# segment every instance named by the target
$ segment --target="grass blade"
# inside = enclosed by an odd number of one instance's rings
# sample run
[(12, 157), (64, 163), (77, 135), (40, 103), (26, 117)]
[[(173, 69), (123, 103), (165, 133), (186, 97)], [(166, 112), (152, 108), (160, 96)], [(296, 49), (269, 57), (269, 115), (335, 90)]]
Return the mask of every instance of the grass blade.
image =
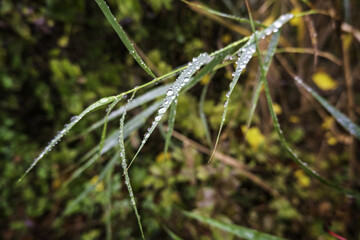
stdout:
[(168, 126), (165, 139), (164, 156), (166, 159), (168, 150), (170, 143), (172, 134), (174, 127), (176, 113), (177, 103), (177, 97), (171, 105), (170, 109), (168, 122)]
[(123, 29), (111, 12), (109, 7), (104, 0), (95, 0), (101, 10), (110, 24), (113, 28), (129, 52), (132, 56), (138, 63), (151, 77), (156, 78), (154, 74), (141, 58), (133, 46), (133, 45)]
[[(307, 173), (325, 185), (339, 191), (355, 197), (360, 197), (360, 193), (356, 191), (349, 189), (344, 188), (338, 185), (323, 178), (313, 170), (307, 166), (307, 164), (301, 161), (301, 160), (288, 145), (283, 134), (278, 121), (273, 107), (273, 103), (271, 97), (270, 92), (266, 78), (266, 74), (267, 70), (263, 64), (261, 58), (259, 58), (259, 64), (261, 69), (260, 74), (261, 72), (261, 81), (263, 81), (266, 98), (275, 129), (280, 139), (281, 144), (285, 149), (292, 159)], [(256, 51), (260, 57), (260, 51), (257, 39), (255, 34)], [(250, 21), (252, 20), (251, 12), (248, 5), (246, 0), (246, 3), (248, 8)], [(252, 30), (255, 31), (254, 25), (252, 22)]]
[[(268, 71), (277, 46), (280, 35), (280, 32), (275, 32), (277, 33), (274, 33), (270, 41), (268, 48), (267, 54), (264, 61), (264, 66), (266, 71), (265, 75), (266, 75)], [(263, 82), (259, 80), (255, 89), (251, 104), (251, 107), (248, 119), (246, 125), (246, 132), (249, 128), (255, 111), (257, 105), (261, 90), (262, 85), (263, 87)]]
[[(127, 187), (129, 193), (131, 205), (132, 205), (137, 219), (140, 230), (141, 231), (142, 239), (145, 239), (139, 213), (138, 212), (135, 199), (132, 188), (127, 168), (127, 161), (125, 155), (124, 134), (124, 122), (126, 114), (126, 106), (122, 116), (120, 120), (119, 137), (120, 157), (122, 162), (121, 164), (125, 178), (125, 183)], [(133, 98), (136, 92), (135, 91), (129, 101), (130, 103)]]
[(98, 160), (100, 161), (102, 153), (102, 149), (105, 141), (107, 128), (108, 118), (110, 113), (115, 106), (121, 99), (122, 98), (118, 98), (113, 102), (111, 104), (106, 111), (107, 111), (105, 118), (105, 120), (102, 133), (100, 142), (98, 152)]
[[(207, 142), (209, 147), (212, 147), (212, 143), (210, 133), (209, 127), (207, 122), (205, 114), (203, 108), (207, 91), (208, 89), (209, 84), (206, 84), (203, 89), (200, 98), (199, 105), (198, 109), (200, 118), (204, 128), (205, 132), (206, 140)], [(210, 78), (211, 80), (211, 77)]]
[(215, 143), (213, 152), (209, 159), (209, 163), (210, 162), (216, 150), (220, 137), (221, 132), (225, 122), (228, 108), (228, 106), (230, 99), (232, 93), (242, 72), (243, 71), (255, 52), (255, 48), (254, 44), (250, 43), (250, 39), (249, 41), (245, 46), (241, 48), (243, 53), (239, 57), (236, 63), (236, 69), (234, 73), (233, 74), (233, 78), (230, 84), (228, 93), (226, 95), (226, 100), (224, 106), (224, 112), (223, 112), (221, 121), (219, 129)]
[(248, 228), (240, 226), (233, 224), (225, 223), (206, 217), (200, 216), (200, 215), (185, 211), (182, 211), (183, 214), (189, 217), (197, 220), (201, 222), (220, 229), (235, 235), (241, 238), (252, 240), (285, 240), (282, 238), (278, 237), (265, 233), (260, 232), (253, 229)]
[(181, 238), (174, 233), (169, 229), (166, 227), (164, 227), (165, 231), (167, 232), (171, 239), (176, 240), (182, 240), (182, 238)]
[[(233, 20), (234, 20), (240, 23), (246, 23), (250, 24), (250, 22), (248, 19), (239, 17), (232, 15), (220, 12), (215, 10), (208, 7), (203, 4), (201, 4), (194, 2), (189, 2), (185, 0), (181, 0), (185, 3), (192, 7), (194, 7), (215, 15)], [(267, 27), (259, 22), (254, 23), (258, 26), (263, 27)]]
[(85, 115), (91, 112), (96, 110), (101, 107), (111, 103), (112, 102), (118, 98), (113, 96), (111, 97), (103, 98), (94, 103), (87, 108), (81, 113), (77, 116), (72, 117), (69, 124), (66, 124), (63, 129), (59, 132), (58, 133), (43, 150), (39, 155), (32, 163), (28, 169), (27, 169), (23, 175), (18, 181), (19, 182), (25, 177), (46, 154), (52, 150), (52, 149), (62, 138), (64, 136), (82, 119)]
[(332, 115), (340, 125), (344, 127), (349, 133), (355, 137), (360, 140), (360, 127), (353, 122), (345, 115), (338, 110), (330, 104), (316, 92), (310, 87), (306, 84), (303, 81), (300, 77), (296, 76), (294, 78), (297, 83), (311, 95)]
[(105, 206), (106, 210), (105, 215), (106, 233), (106, 240), (111, 240), (112, 238), (112, 225), (111, 221), (112, 205), (111, 199), (112, 193), (112, 178), (111, 180), (112, 174), (112, 168), (109, 173), (106, 176), (106, 199)]

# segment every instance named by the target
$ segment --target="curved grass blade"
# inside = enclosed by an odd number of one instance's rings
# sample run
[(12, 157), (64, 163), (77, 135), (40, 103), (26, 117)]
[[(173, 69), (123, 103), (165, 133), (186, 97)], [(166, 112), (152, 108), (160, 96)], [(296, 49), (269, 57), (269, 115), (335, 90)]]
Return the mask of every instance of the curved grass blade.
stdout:
[[(280, 139), (281, 144), (285, 149), (292, 159), (307, 173), (311, 176), (315, 178), (322, 183), (334, 189), (347, 194), (351, 195), (355, 197), (360, 197), (360, 193), (353, 190), (344, 188), (338, 185), (323, 178), (317, 173), (312, 169), (308, 167), (306, 163), (302, 162), (289, 146), (286, 141), (281, 129), (274, 110), (269, 88), (267, 83), (266, 76), (267, 69), (263, 64), (261, 58), (259, 58), (259, 64), (261, 69), (260, 73), (262, 74), (260, 76), (262, 83), (263, 81), (265, 93), (269, 109), (274, 125), (276, 131)], [(255, 37), (256, 49), (259, 56), (260, 56), (260, 50), (256, 36)], [(248, 6), (250, 21), (252, 21), (251, 13)], [(253, 32), (255, 28), (253, 24), (252, 25)]]
[(132, 56), (138, 63), (151, 77), (156, 78), (154, 74), (141, 58), (133, 46), (133, 45), (127, 36), (125, 32), (121, 26), (111, 12), (109, 8), (109, 7), (104, 0), (95, 0), (101, 10), (110, 24), (113, 28), (129, 52)]
[(349, 133), (355, 137), (360, 140), (360, 127), (353, 122), (345, 115), (338, 110), (330, 104), (315, 91), (310, 87), (306, 84), (303, 81), (299, 76), (295, 76), (294, 78), (297, 83), (311, 95), (332, 115), (340, 125), (344, 127)]
[(224, 112), (223, 112), (221, 121), (219, 129), (215, 143), (213, 152), (211, 156), (210, 157), (208, 162), (210, 162), (213, 157), (217, 147), (220, 137), (221, 132), (225, 122), (228, 108), (229, 100), (230, 102), (230, 97), (241, 74), (252, 57), (255, 52), (255, 46), (252, 42), (251, 44), (247, 44), (243, 47), (242, 48), (242, 53), (239, 57), (236, 63), (236, 69), (234, 73), (233, 74), (233, 78), (229, 86), (229, 90), (227, 94), (226, 95), (226, 100), (224, 106)]
[(177, 103), (177, 97), (171, 105), (170, 109), (168, 122), (168, 126), (165, 139), (164, 156), (166, 159), (168, 150), (170, 143), (172, 134), (174, 127), (176, 113)]
[(113, 102), (111, 104), (106, 111), (107, 111), (105, 116), (105, 120), (102, 133), (100, 142), (99, 146), (98, 155), (98, 160), (100, 161), (102, 153), (101, 153), (104, 143), (106, 136), (107, 127), (108, 119), (109, 115), (112, 110), (121, 99), (120, 97)]
[[(203, 108), (207, 91), (208, 89), (209, 84), (206, 84), (203, 89), (200, 98), (199, 105), (198, 109), (200, 118), (204, 128), (205, 132), (206, 140), (207, 142), (209, 147), (212, 147), (212, 145), (210, 133), (209, 127), (207, 122), (205, 114)], [(212, 75), (210, 78), (211, 79)]]
[[(265, 75), (266, 75), (269, 69), (271, 62), (272, 59), (275, 53), (278, 42), (280, 36), (280, 32), (275, 32), (277, 33), (274, 33), (270, 41), (267, 52), (264, 62), (264, 66), (266, 71)], [(263, 82), (259, 80), (255, 89), (251, 104), (251, 107), (248, 119), (246, 125), (246, 132), (249, 128), (252, 120), (258, 101), (263, 83)]]
[[(124, 138), (127, 138), (130, 134), (132, 132), (138, 129), (145, 123), (147, 118), (153, 114), (160, 106), (161, 102), (157, 102), (152, 105), (134, 117), (129, 121), (125, 124), (123, 134), (124, 132)], [(65, 187), (78, 177), (88, 168), (95, 163), (98, 158), (95, 154), (98, 150), (98, 146), (89, 151), (89, 158), (90, 158), (87, 162), (80, 167), (76, 169), (76, 170), (67, 181), (63, 183), (63, 187)], [(118, 145), (118, 131), (113, 131), (104, 142), (104, 146), (101, 151), (101, 155), (105, 154), (111, 149)]]
[[(132, 205), (136, 216), (141, 233), (142, 237), (142, 239), (146, 239), (143, 232), (142, 225), (140, 220), (140, 216), (138, 212), (135, 199), (129, 177), (127, 167), (127, 163), (125, 155), (124, 134), (124, 122), (126, 114), (126, 105), (122, 116), (120, 120), (119, 137), (120, 157), (122, 162), (121, 164), (125, 178), (125, 183), (127, 187), (129, 193), (131, 205)], [(135, 91), (129, 101), (130, 103), (133, 98), (135, 94)]]
[(285, 149), (293, 160), (308, 174), (316, 179), (325, 185), (338, 191), (355, 197), (360, 198), (360, 193), (356, 191), (350, 189), (344, 188), (336, 184), (325, 179), (313, 170), (307, 166), (307, 164), (301, 161), (301, 160), (293, 151), (289, 146), (286, 141), (279, 124), (276, 115), (274, 111), (270, 93), (266, 79), (264, 81), (264, 87), (267, 101), (270, 112), (274, 125), (276, 131), (280, 139), (281, 144)]
[[(233, 20), (234, 20), (240, 23), (246, 23), (250, 24), (250, 22), (248, 19), (239, 17), (232, 15), (220, 12), (210, 8), (202, 4), (190, 2), (183, 0), (181, 1), (192, 7), (194, 7), (215, 15)], [(262, 27), (266, 27), (266, 26), (259, 22), (255, 22), (256, 25)]]
[(166, 231), (171, 238), (171, 239), (176, 240), (182, 240), (182, 238), (181, 238), (171, 231), (171, 230), (164, 226), (165, 231)]
[(187, 211), (182, 211), (183, 214), (189, 217), (197, 220), (201, 222), (220, 229), (232, 234), (233, 234), (238, 237), (251, 240), (284, 240), (284, 238), (277, 237), (269, 234), (260, 232), (253, 229), (248, 228), (233, 224), (225, 223), (206, 217), (201, 216)]
[(137, 151), (130, 163), (129, 166), (130, 167), (154, 130), (171, 104), (178, 95), (182, 88), (189, 82), (192, 75), (198, 70), (199, 70), (202, 65), (206, 64), (213, 59), (206, 53), (201, 53), (197, 58), (193, 58), (193, 61), (189, 63), (187, 67), (180, 75), (175, 82), (170, 88), (167, 92), (165, 97), (156, 117), (155, 118), (151, 126), (145, 134), (140, 146)]
[(39, 155), (32, 163), (28, 169), (27, 169), (23, 175), (18, 181), (19, 182), (27, 175), (38, 162), (40, 160), (49, 152), (50, 152), (55, 145), (61, 140), (63, 136), (67, 134), (85, 115), (93, 111), (94, 111), (103, 106), (109, 104), (117, 99), (118, 98), (113, 96), (111, 97), (103, 98), (94, 103), (87, 108), (81, 113), (77, 116), (72, 117), (70, 123), (65, 125), (63, 129), (56, 135)]
[(112, 238), (112, 224), (111, 220), (112, 206), (111, 198), (112, 194), (112, 178), (111, 180), (112, 174), (112, 170), (114, 169), (111, 169), (109, 173), (106, 176), (106, 180), (105, 178), (106, 184), (106, 192), (105, 197), (106, 195), (105, 208), (106, 210), (105, 215), (106, 233), (106, 240), (111, 240)]

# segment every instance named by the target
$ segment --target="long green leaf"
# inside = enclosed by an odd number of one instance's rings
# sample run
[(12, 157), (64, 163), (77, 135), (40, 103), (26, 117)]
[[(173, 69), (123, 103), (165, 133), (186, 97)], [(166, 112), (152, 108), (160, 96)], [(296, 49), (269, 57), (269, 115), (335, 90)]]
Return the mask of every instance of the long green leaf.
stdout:
[(253, 229), (248, 228), (233, 224), (225, 223), (206, 217), (200, 216), (200, 215), (185, 211), (182, 211), (183, 214), (189, 217), (197, 220), (201, 222), (220, 229), (235, 235), (241, 238), (252, 240), (285, 240), (282, 238), (278, 237), (265, 233), (260, 232)]
[[(360, 197), (360, 193), (356, 191), (349, 189), (344, 188), (336, 184), (325, 179), (318, 174), (313, 170), (307, 166), (307, 164), (301, 161), (301, 160), (294, 152), (289, 146), (285, 139), (276, 115), (274, 110), (270, 92), (266, 78), (266, 74), (267, 70), (263, 64), (261, 58), (259, 58), (259, 64), (261, 69), (260, 74), (261, 72), (261, 81), (263, 82), (264, 86), (265, 93), (269, 109), (273, 122), (276, 131), (280, 139), (281, 144), (285, 149), (292, 159), (307, 173), (311, 176), (315, 178), (322, 183), (336, 190), (356, 197)], [(256, 48), (259, 55), (260, 55), (260, 51), (257, 40), (255, 37), (256, 44)], [(249, 13), (250, 19), (251, 21), (251, 13)], [(253, 31), (255, 26), (252, 25)]]
[(182, 238), (181, 238), (174, 233), (169, 229), (166, 227), (164, 227), (165, 230), (171, 238), (171, 239), (176, 240), (182, 240)]
[(111, 200), (112, 194), (112, 170), (113, 170), (112, 168), (106, 176), (105, 183), (106, 181), (106, 192), (105, 196), (106, 200), (104, 205), (106, 210), (105, 213), (106, 235), (106, 240), (111, 240), (112, 238), (112, 221), (111, 223), (112, 215), (112, 204)]
[(112, 110), (121, 99), (120, 97), (113, 102), (112, 102), (106, 111), (107, 111), (105, 116), (105, 120), (102, 133), (101, 138), (99, 145), (98, 156), (98, 160), (100, 161), (102, 153), (100, 152), (102, 151), (106, 136), (108, 120), (109, 114), (110, 114)]
[[(274, 33), (270, 41), (270, 43), (268, 47), (267, 54), (264, 61), (264, 66), (266, 71), (265, 75), (266, 75), (268, 71), (277, 46), (280, 34), (280, 32), (275, 32), (277, 33)], [(249, 128), (252, 120), (258, 101), (263, 83), (261, 80), (259, 80), (254, 91), (254, 94), (252, 98), (251, 106), (249, 115), (246, 126), (246, 132)]]
[[(182, 1), (190, 6), (203, 10), (211, 14), (237, 21), (237, 22), (242, 23), (248, 23), (249, 25), (250, 21), (248, 19), (239, 17), (232, 15), (220, 12), (216, 10), (212, 9), (208, 7), (203, 4), (196, 3), (185, 1), (187, 0), (182, 0)], [(256, 25), (262, 27), (267, 27), (259, 22), (255, 22)]]
[(104, 0), (95, 0), (101, 10), (110, 24), (113, 28), (129, 52), (132, 56), (138, 63), (151, 77), (156, 78), (154, 74), (141, 58), (135, 49), (133, 45), (127, 36), (125, 32), (121, 26), (111, 12), (109, 7)]
[(94, 103), (87, 108), (81, 113), (77, 116), (72, 117), (69, 124), (66, 124), (62, 130), (56, 135), (39, 155), (32, 163), (28, 169), (27, 169), (23, 175), (18, 181), (20, 182), (35, 166), (46, 154), (52, 150), (52, 149), (62, 138), (64, 136), (86, 115), (91, 112), (96, 110), (103, 106), (110, 104), (112, 102), (118, 98), (114, 96), (111, 97), (103, 98)]
[[(207, 142), (209, 147), (212, 147), (212, 145), (210, 133), (209, 127), (207, 122), (205, 114), (203, 108), (207, 91), (208, 89), (209, 84), (206, 84), (203, 89), (200, 98), (199, 105), (198, 109), (200, 118), (205, 131), (205, 134)], [(211, 80), (211, 77), (210, 78)]]
[(317, 100), (336, 120), (340, 125), (344, 127), (349, 133), (355, 137), (360, 140), (360, 127), (353, 122), (345, 115), (338, 110), (330, 104), (315, 91), (310, 87), (306, 84), (304, 82), (299, 76), (295, 76), (297, 77), (294, 77), (295, 81)]
[(166, 159), (168, 150), (170, 143), (172, 134), (174, 127), (176, 114), (177, 102), (177, 97), (171, 105), (170, 109), (168, 122), (168, 126), (165, 139), (164, 156)]
[[(142, 238), (142, 239), (146, 239), (145, 238), (140, 218), (136, 204), (135, 198), (133, 192), (133, 191), (128, 173), (127, 166), (127, 162), (125, 154), (124, 133), (124, 122), (127, 110), (126, 108), (127, 104), (120, 120), (119, 137), (120, 156), (121, 160), (121, 164), (125, 178), (125, 184), (127, 187), (129, 194), (131, 204), (133, 207), (138, 223)], [(129, 100), (130, 103), (136, 92), (134, 92), (132, 96)]]

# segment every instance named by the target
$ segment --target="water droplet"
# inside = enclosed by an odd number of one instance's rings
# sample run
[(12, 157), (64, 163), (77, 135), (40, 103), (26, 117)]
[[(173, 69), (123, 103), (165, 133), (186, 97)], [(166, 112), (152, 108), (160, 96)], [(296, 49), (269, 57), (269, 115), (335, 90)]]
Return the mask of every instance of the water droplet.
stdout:
[(155, 116), (155, 121), (158, 122), (161, 120), (162, 116), (157, 116), (156, 118)]
[(171, 90), (169, 90), (166, 95), (169, 96), (171, 96), (173, 93), (173, 91)]
[(159, 109), (158, 113), (161, 114), (165, 113), (166, 112), (166, 108), (162, 108), (160, 109)]
[(274, 23), (275, 28), (280, 28), (282, 26), (281, 22), (277, 21)]

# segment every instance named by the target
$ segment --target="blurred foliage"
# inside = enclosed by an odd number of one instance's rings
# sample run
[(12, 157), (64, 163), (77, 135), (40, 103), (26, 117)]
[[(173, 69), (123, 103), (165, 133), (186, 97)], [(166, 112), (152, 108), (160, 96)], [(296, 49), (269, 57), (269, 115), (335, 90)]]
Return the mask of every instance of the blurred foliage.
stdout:
[[(114, 152), (108, 153), (65, 188), (63, 184), (82, 163), (80, 159), (100, 140), (101, 130), (85, 136), (81, 132), (106, 113), (102, 110), (89, 116), (79, 123), (70, 135), (20, 183), (15, 183), (37, 154), (67, 121), (99, 98), (119, 93), (149, 81), (148, 76), (136, 64), (119, 40), (94, 1), (76, 0), (21, 1), (1, 0), (0, 5), (0, 174), (0, 239), (105, 239), (107, 219), (111, 219), (113, 239), (138, 239), (140, 235), (119, 166), (115, 166), (111, 174), (100, 182), (73, 210), (65, 215), (64, 210), (88, 186), (96, 184), (99, 174)], [(150, 239), (170, 239), (163, 226), (185, 239), (236, 239), (229, 234), (212, 227), (208, 228), (188, 219), (179, 212), (178, 208), (187, 209), (226, 223), (233, 223), (291, 239), (334, 239), (322, 229), (324, 225), (350, 239), (359, 239), (359, 201), (331, 191), (309, 177), (292, 163), (279, 144), (262, 95), (251, 128), (245, 131), (253, 85), (256, 79), (257, 61), (253, 60), (234, 91), (228, 110), (227, 124), (221, 137), (219, 151), (233, 158), (271, 187), (272, 191), (266, 191), (236, 168), (217, 158), (207, 165), (209, 156), (201, 153), (189, 143), (174, 138), (168, 155), (163, 154), (164, 141), (159, 133), (154, 135), (141, 153), (141, 160), (131, 167), (130, 175), (146, 235)], [(210, 53), (244, 36), (192, 10), (180, 1), (166, 0), (108, 0), (108, 4), (121, 25), (145, 56), (156, 74), (160, 76), (189, 61), (200, 53), (206, 51)], [(359, 179), (349, 179), (349, 161), (352, 151), (359, 157), (359, 143), (355, 141), (355, 150), (349, 150), (350, 137), (315, 104), (299, 93), (277, 61), (268, 76), (272, 93), (277, 106), (277, 114), (290, 144), (306, 162), (328, 179), (359, 189)], [(175, 130), (200, 144), (207, 145), (205, 129), (199, 116), (198, 105), (203, 86), (209, 84), (204, 110), (213, 139), (220, 125), (224, 99), (234, 66), (228, 65), (211, 77), (207, 76), (191, 91), (180, 96), (178, 101)], [(307, 79), (313, 79), (315, 85), (330, 102), (346, 112), (346, 82), (342, 67), (320, 57), (315, 68), (312, 55), (287, 53), (283, 56)], [(353, 29), (359, 29), (359, 3), (351, 1), (352, 10), (348, 10), (338, 1), (319, 0), (309, 4), (337, 15), (336, 20), (320, 15), (311, 17), (318, 33), (318, 48), (341, 58), (343, 54), (339, 35), (343, 12), (351, 11)], [(304, 1), (278, 1), (250, 1), (255, 19), (270, 23), (283, 12), (302, 12), (309, 8)], [(313, 48), (304, 18), (298, 18), (282, 31), (288, 44), (296, 47)], [(359, 118), (359, 43), (346, 37), (346, 45), (350, 50), (352, 75), (355, 81), (352, 89), (355, 94), (354, 114)], [(206, 2), (214, 9), (246, 17), (246, 8), (243, 1), (222, 0)], [(146, 127), (131, 135), (127, 144), (129, 155), (133, 154)], [(107, 210), (109, 197), (111, 201), (111, 211)], [(109, 123), (110, 127), (117, 127), (117, 122)], [(240, 26), (250, 29), (246, 24)]]

